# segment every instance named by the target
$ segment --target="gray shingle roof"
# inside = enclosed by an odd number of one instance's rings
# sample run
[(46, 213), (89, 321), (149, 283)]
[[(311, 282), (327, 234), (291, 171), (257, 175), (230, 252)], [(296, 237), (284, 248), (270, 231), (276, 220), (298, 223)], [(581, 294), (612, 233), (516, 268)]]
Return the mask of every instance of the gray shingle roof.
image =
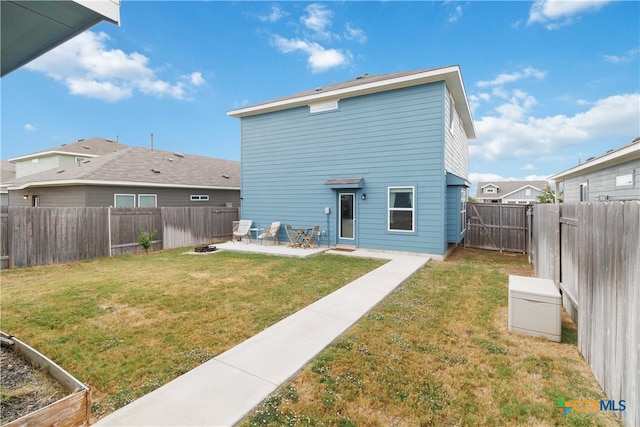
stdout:
[[(527, 186), (532, 186), (542, 191), (548, 184), (547, 181), (541, 180), (536, 180), (534, 181), (502, 181), (480, 182), (477, 184), (476, 198), (488, 198), (497, 199), (521, 189)], [(487, 194), (483, 193), (483, 187), (489, 185), (492, 184), (498, 187), (497, 192), (492, 194)]]
[(147, 148), (125, 146), (126, 148), (71, 165), (52, 169), (18, 179), (12, 187), (26, 188), (31, 185), (58, 185), (83, 184), (106, 185), (145, 185), (175, 187), (196, 187), (240, 189), (240, 163), (236, 161), (205, 157), (160, 150), (151, 151)]
[(15, 170), (15, 164), (8, 161), (2, 160), (0, 163), (0, 186), (4, 186), (12, 184), (15, 180), (16, 173)]

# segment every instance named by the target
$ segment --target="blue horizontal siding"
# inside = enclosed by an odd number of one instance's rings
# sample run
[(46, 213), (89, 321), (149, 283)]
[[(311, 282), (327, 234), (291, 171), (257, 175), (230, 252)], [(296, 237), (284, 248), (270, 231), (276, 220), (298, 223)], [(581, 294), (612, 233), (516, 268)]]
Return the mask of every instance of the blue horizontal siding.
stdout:
[[(310, 114), (308, 106), (242, 118), (242, 216), (264, 227), (274, 221), (301, 226), (319, 225), (330, 234), (328, 241), (323, 237), (322, 244), (336, 244), (337, 191), (324, 184), (330, 178), (364, 178), (364, 187), (355, 191), (357, 216), (356, 229), (358, 246), (365, 248), (422, 252), (442, 254), (446, 250), (444, 148), (444, 83), (436, 83), (341, 100), (337, 111)], [(388, 232), (387, 227), (387, 190), (389, 186), (416, 186), (416, 220), (414, 233)], [(324, 212), (325, 206), (332, 209), (328, 219)], [(362, 193), (368, 194), (366, 200), (359, 199)], [(287, 240), (282, 231), (281, 239)]]

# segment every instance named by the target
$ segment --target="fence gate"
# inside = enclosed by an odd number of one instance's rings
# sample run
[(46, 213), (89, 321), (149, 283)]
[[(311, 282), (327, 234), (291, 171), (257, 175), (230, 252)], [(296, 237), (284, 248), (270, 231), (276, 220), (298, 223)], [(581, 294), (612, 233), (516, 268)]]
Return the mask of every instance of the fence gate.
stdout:
[(467, 210), (468, 217), (467, 232), (464, 242), (465, 247), (471, 247), (512, 252), (528, 253), (529, 238), (530, 234), (531, 205), (469, 203)]

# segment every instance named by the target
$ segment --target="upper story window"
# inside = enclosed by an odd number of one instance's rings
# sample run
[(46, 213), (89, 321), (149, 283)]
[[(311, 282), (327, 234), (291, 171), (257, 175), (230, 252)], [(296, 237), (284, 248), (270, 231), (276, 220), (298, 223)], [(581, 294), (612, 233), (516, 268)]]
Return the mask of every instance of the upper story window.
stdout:
[(388, 192), (388, 229), (391, 231), (414, 231), (414, 219), (415, 215), (414, 200), (414, 187), (389, 187)]
[(496, 188), (494, 187), (488, 187), (484, 188), (484, 193), (487, 194), (495, 194), (496, 192)]

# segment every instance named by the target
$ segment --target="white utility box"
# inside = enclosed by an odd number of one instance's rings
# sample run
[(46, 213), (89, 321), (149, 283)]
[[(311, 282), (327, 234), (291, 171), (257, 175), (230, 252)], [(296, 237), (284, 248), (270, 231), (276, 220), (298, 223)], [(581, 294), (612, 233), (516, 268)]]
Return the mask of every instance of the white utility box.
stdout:
[(562, 300), (561, 295), (553, 280), (510, 275), (509, 280), (508, 325), (508, 331), (520, 333), (536, 337), (543, 337), (556, 342), (561, 342), (561, 320)]

